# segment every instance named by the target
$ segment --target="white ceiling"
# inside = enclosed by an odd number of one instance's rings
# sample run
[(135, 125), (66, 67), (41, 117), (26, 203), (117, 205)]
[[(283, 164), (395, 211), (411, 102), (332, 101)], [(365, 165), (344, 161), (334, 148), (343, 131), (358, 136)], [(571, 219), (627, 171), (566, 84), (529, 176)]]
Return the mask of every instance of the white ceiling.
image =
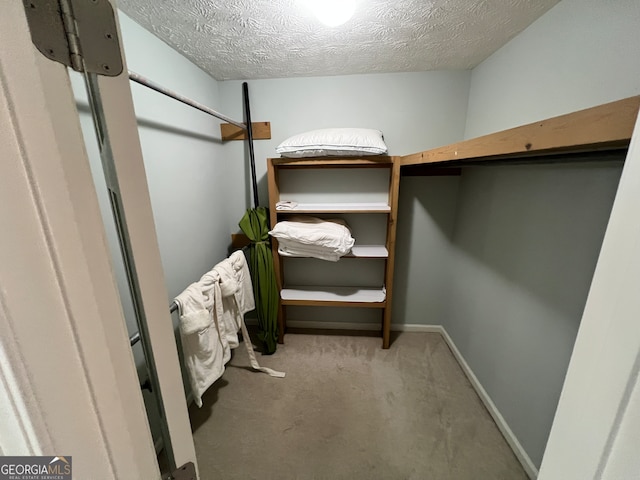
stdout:
[(358, 0), (354, 17), (342, 26), (333, 28), (325, 27), (317, 21), (303, 0), (119, 0), (119, 7), (137, 22), (219, 80), (272, 78), (390, 72), (412, 72), (442, 69), (472, 69), (560, 0)]

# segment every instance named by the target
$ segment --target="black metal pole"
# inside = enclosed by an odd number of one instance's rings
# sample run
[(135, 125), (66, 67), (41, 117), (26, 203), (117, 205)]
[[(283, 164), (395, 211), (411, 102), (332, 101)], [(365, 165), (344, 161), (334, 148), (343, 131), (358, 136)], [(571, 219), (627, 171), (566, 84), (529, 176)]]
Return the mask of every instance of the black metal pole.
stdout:
[(243, 82), (243, 99), (245, 114), (246, 127), (249, 150), (251, 173), (253, 191), (254, 203), (255, 208), (259, 207), (258, 189), (256, 176), (254, 151), (252, 127), (250, 109), (248, 86), (247, 82)]

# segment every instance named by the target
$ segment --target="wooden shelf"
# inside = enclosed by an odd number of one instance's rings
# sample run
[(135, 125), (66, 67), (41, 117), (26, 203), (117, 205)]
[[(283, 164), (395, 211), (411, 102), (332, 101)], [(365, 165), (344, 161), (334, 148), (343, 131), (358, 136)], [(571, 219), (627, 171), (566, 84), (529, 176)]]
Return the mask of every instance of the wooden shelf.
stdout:
[[(220, 123), (221, 135), (222, 141), (237, 140), (242, 140), (246, 139), (246, 130), (229, 123)], [(252, 137), (254, 140), (263, 139), (271, 139), (271, 133), (270, 122), (252, 122)]]
[(299, 203), (295, 208), (280, 209), (276, 208), (276, 212), (279, 214), (316, 213), (389, 213), (391, 209), (390, 205), (380, 202), (374, 202), (370, 203)]
[(388, 251), (386, 247), (382, 245), (354, 245), (352, 248), (350, 253), (344, 256), (344, 258), (388, 258)]
[[(343, 256), (342, 258), (359, 258), (382, 259), (388, 258), (388, 249), (383, 245), (354, 245), (349, 253)], [(279, 252), (280, 256), (288, 258), (313, 258), (315, 257), (306, 256), (290, 255), (285, 253)]]
[(283, 305), (326, 306), (360, 307), (379, 308), (384, 308), (386, 305), (386, 294), (384, 289), (380, 288), (347, 287), (325, 286), (292, 286), (281, 289), (281, 300)]
[(287, 168), (308, 167), (322, 168), (327, 167), (331, 168), (342, 167), (350, 168), (373, 167), (392, 167), (394, 162), (392, 157), (386, 156), (369, 156), (367, 157), (324, 157), (290, 158), (283, 157), (281, 158), (273, 158), (269, 159), (272, 164), (280, 168)]
[(628, 147), (640, 105), (640, 96), (637, 96), (552, 118), (445, 146), (401, 157), (401, 166), (420, 165), (447, 166), (465, 162), (511, 159), (519, 160), (523, 158), (559, 154), (570, 154), (615, 149), (624, 149)]

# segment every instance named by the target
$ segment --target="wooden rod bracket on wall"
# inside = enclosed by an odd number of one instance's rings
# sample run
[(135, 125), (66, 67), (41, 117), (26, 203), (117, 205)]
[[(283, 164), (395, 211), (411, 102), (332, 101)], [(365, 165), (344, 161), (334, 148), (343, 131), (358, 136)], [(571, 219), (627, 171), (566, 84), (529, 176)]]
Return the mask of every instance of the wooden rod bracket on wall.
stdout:
[(249, 245), (251, 242), (247, 235), (243, 233), (231, 233), (231, 246), (232, 250), (236, 250), (241, 249)]
[[(220, 123), (221, 135), (223, 141), (236, 140), (242, 140), (246, 139), (246, 131), (230, 123)], [(270, 122), (252, 122), (252, 131), (254, 140), (263, 139), (271, 139), (271, 133)]]
[(527, 157), (574, 153), (590, 152), (598, 150), (624, 149), (628, 147), (640, 106), (640, 96), (635, 96), (567, 114), (437, 148), (401, 157), (403, 167), (410, 165), (443, 165), (449, 162), (497, 160), (498, 159), (520, 159)]

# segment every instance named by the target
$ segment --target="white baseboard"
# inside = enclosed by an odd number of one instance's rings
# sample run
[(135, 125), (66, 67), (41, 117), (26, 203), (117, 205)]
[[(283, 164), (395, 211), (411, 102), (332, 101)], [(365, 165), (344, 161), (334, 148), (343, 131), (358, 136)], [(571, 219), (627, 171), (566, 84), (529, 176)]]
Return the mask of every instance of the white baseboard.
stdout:
[(391, 324), (391, 331), (411, 332), (424, 333), (440, 333), (443, 331), (443, 327), (439, 325), (408, 324)]
[(439, 326), (441, 335), (442, 335), (462, 369), (497, 425), (502, 434), (531, 480), (537, 479), (538, 471), (528, 455), (490, 397), (456, 346), (452, 339), (443, 327)]

